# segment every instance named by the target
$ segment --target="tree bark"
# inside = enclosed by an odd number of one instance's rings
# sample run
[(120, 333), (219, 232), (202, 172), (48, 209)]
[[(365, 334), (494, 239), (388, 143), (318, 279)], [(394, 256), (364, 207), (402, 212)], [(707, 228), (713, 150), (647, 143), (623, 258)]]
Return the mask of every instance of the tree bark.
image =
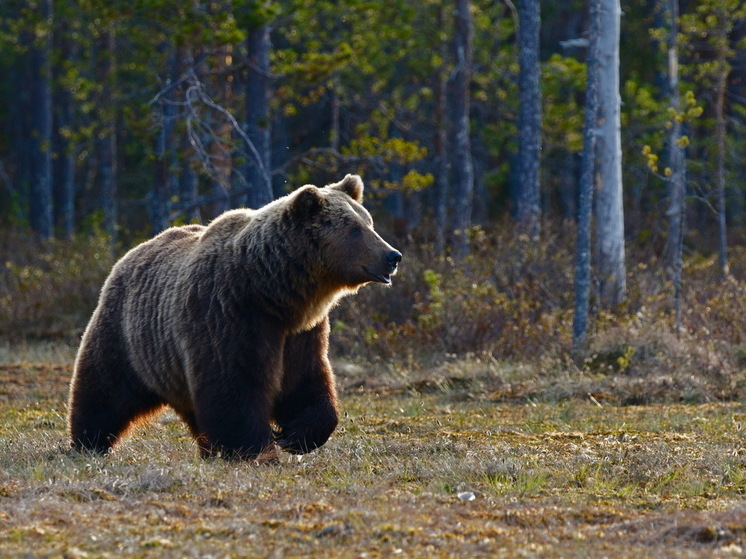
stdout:
[(169, 59), (169, 74), (166, 79), (166, 86), (163, 94), (158, 96), (158, 102), (155, 109), (159, 112), (158, 116), (159, 126), (155, 140), (154, 155), (155, 155), (153, 188), (151, 194), (151, 206), (150, 210), (152, 233), (157, 234), (170, 226), (170, 216), (169, 199), (179, 190), (176, 173), (172, 172), (172, 166), (176, 166), (176, 156), (174, 146), (174, 130), (177, 118), (176, 111), (176, 90), (174, 85), (179, 78), (182, 62), (182, 48), (174, 48), (168, 42), (163, 42), (159, 50), (166, 51), (172, 50)]
[(154, 236), (169, 227), (168, 195), (168, 185), (169, 175), (168, 152), (169, 126), (167, 122), (169, 118), (168, 109), (168, 95), (164, 95), (158, 107), (160, 114), (161, 125), (157, 132), (155, 140), (155, 155), (153, 185), (150, 202), (150, 217), (152, 233)]
[(519, 231), (533, 239), (538, 239), (540, 232), (540, 165), (541, 143), (541, 102), (539, 57), (540, 5), (539, 0), (520, 0), (519, 7), (520, 28), (518, 34), (520, 71), (519, 76), (519, 94), (520, 98), (519, 121), (519, 148), (518, 153), (519, 177), (519, 189), (518, 212)]
[[(232, 137), (233, 125), (222, 112), (217, 114), (213, 111), (209, 114), (212, 122), (208, 124), (212, 134), (208, 149), (212, 179), (213, 202), (210, 210), (213, 217), (221, 214), (232, 207), (232, 181), (233, 169), (232, 150), (233, 144)], [(229, 73), (233, 58), (233, 45), (227, 45), (218, 49), (218, 54), (213, 58), (215, 65), (212, 71), (218, 73)], [(218, 85), (221, 90), (218, 103), (230, 107), (233, 96), (232, 80), (221, 80)]]
[[(180, 137), (179, 156), (179, 163), (180, 169), (178, 185), (179, 197), (185, 218), (190, 222), (201, 222), (201, 209), (197, 204), (199, 185), (198, 176), (193, 164), (195, 156), (193, 148), (189, 139), (188, 133), (182, 132)], [(178, 56), (181, 66), (179, 73), (184, 68), (190, 68), (194, 66), (194, 58), (191, 46), (181, 45), (178, 49)], [(183, 102), (184, 91), (182, 87), (180, 95)]]
[(715, 109), (716, 115), (716, 176), (718, 207), (718, 230), (719, 264), (723, 276), (729, 274), (727, 240), (725, 166), (726, 124), (724, 110), (727, 78), (728, 72), (727, 50), (726, 15), (722, 10), (717, 10), (718, 27), (725, 36), (718, 47), (716, 56), (717, 60), (716, 97)]
[[(53, 169), (53, 205), (54, 221), (56, 229), (63, 238), (70, 239), (75, 234), (75, 160), (73, 144), (62, 130), (69, 130), (73, 125), (73, 115), (74, 99), (70, 88), (62, 79), (65, 75), (66, 69), (55, 66), (55, 70), (60, 73), (54, 76), (53, 122), (54, 158), (52, 163)], [(77, 51), (74, 40), (63, 30), (54, 37), (55, 47), (59, 49), (60, 57), (69, 64), (73, 65), (78, 62)]]
[(469, 116), (470, 112), (470, 86), (473, 52), (473, 26), (469, 0), (457, 0), (455, 16), (455, 39), (454, 43), (456, 66), (452, 75), (453, 87), (451, 105), (451, 120), (453, 128), (453, 155), (452, 166), (454, 173), (454, 200), (453, 225), (455, 238), (454, 247), (454, 254), (457, 259), (464, 259), (469, 253), (468, 231), (471, 225), (471, 215), (474, 181), (471, 149)]
[(63, 237), (68, 239), (73, 236), (75, 229), (75, 221), (74, 202), (75, 197), (74, 174), (75, 166), (74, 155), (69, 141), (59, 132), (63, 128), (70, 127), (72, 123), (72, 96), (69, 90), (61, 89), (56, 94), (56, 120), (54, 133), (55, 147), (55, 158), (53, 162), (54, 190), (54, 212), (56, 228)]
[(35, 40), (29, 52), (31, 79), (30, 107), (31, 111), (31, 130), (29, 146), (31, 156), (30, 179), (31, 192), (30, 205), (30, 220), (33, 231), (41, 238), (46, 239), (53, 237), (53, 214), (52, 210), (53, 196), (52, 173), (52, 74), (51, 69), (53, 5), (52, 0), (42, 0), (39, 5), (39, 15), (44, 29), (42, 37)]
[(684, 148), (680, 145), (681, 133), (681, 125), (677, 117), (680, 110), (680, 99), (678, 79), (678, 21), (679, 11), (678, 0), (664, 0), (666, 5), (668, 31), (667, 38), (668, 67), (666, 88), (669, 96), (669, 104), (675, 115), (669, 132), (668, 147), (670, 176), (669, 177), (669, 197), (670, 201), (668, 210), (669, 224), (669, 234), (668, 247), (674, 292), (673, 302), (675, 317), (675, 331), (679, 332), (681, 325), (681, 290), (683, 239), (685, 228), (686, 207), (685, 200), (685, 163)]
[(270, 154), (270, 128), (271, 120), (269, 111), (270, 83), (270, 72), (269, 55), (271, 47), (270, 38), (270, 27), (266, 24), (250, 30), (247, 39), (248, 58), (249, 64), (246, 88), (246, 113), (247, 117), (246, 130), (248, 138), (253, 144), (254, 149), (248, 149), (245, 175), (248, 185), (248, 206), (252, 208), (260, 208), (273, 200)]
[(599, 46), (601, 0), (589, 0), (589, 38), (585, 103), (585, 118), (583, 131), (584, 145), (581, 162), (581, 173), (579, 191), (578, 229), (576, 245), (575, 296), (575, 309), (573, 325), (573, 351), (577, 356), (585, 349), (587, 342), (587, 332), (589, 309), (591, 277), (591, 228), (596, 152), (598, 108)]
[(116, 203), (117, 189), (117, 147), (116, 124), (116, 105), (114, 94), (116, 90), (115, 75), (115, 64), (116, 40), (112, 22), (111, 27), (103, 31), (99, 41), (99, 51), (98, 72), (102, 90), (100, 100), (99, 123), (100, 127), (96, 144), (101, 188), (100, 202), (103, 213), (103, 227), (112, 242), (116, 241), (117, 235), (117, 207)]
[[(437, 254), (441, 255), (445, 253), (448, 219), (447, 209), (449, 192), (448, 161), (446, 146), (447, 142), (447, 121), (446, 117), (447, 95), (447, 71), (446, 67), (447, 51), (446, 41), (441, 41), (440, 49), (441, 65), (436, 71), (435, 82), (435, 131), (433, 140), (436, 178), (435, 187), (435, 206), (436, 248)], [(446, 6), (439, 4), (437, 14), (437, 29), (443, 29), (445, 22), (444, 11)]]
[(622, 302), (626, 296), (625, 250), (621, 157), (619, 65), (619, 47), (621, 10), (619, 0), (603, 0), (600, 15), (600, 31), (598, 39), (599, 57), (599, 100), (597, 152), (598, 160), (596, 218), (595, 222), (597, 238), (598, 270), (600, 303), (609, 308)]
[(201, 217), (200, 207), (196, 204), (198, 197), (198, 177), (191, 160), (192, 150), (190, 143), (186, 134), (183, 134), (181, 138), (180, 155), (181, 159), (180, 164), (181, 168), (179, 176), (179, 197), (186, 220), (190, 222), (201, 222)]

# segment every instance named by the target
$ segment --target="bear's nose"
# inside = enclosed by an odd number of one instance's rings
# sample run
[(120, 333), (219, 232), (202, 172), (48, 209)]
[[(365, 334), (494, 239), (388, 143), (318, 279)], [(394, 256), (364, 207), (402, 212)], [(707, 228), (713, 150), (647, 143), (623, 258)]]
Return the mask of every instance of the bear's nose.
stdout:
[(393, 249), (387, 256), (387, 262), (389, 265), (391, 270), (395, 270), (401, 261), (402, 257), (401, 253)]

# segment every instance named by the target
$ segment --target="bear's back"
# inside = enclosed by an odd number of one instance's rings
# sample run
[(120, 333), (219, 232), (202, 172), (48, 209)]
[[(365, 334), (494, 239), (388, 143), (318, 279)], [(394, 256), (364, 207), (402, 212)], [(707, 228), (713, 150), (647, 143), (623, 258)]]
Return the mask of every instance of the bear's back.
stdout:
[(209, 244), (219, 244), (236, 238), (240, 231), (243, 230), (252, 220), (256, 210), (244, 209), (233, 209), (225, 212), (213, 220), (204, 230), (200, 240), (202, 245)]

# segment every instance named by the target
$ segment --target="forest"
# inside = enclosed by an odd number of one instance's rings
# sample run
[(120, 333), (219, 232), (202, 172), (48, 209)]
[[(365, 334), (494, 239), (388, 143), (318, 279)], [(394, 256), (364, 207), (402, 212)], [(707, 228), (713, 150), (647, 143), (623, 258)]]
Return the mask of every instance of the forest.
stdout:
[[(728, 278), (741, 305), (740, 234), (745, 205), (743, 163), (746, 86), (745, 7), (737, 0), (637, 0), (606, 2), (424, 2), (224, 2), (8, 0), (0, 9), (0, 68), (6, 77), (0, 89), (0, 210), (5, 276), (0, 289), (5, 315), (0, 330), (6, 333), (67, 335), (78, 332), (114, 256), (174, 223), (205, 222), (233, 206), (258, 207), (304, 183), (327, 184), (349, 172), (362, 174), (376, 222), (406, 252), (399, 293), (377, 301), (379, 311), (358, 341), (418, 330), (427, 351), (439, 354), (498, 351), (511, 321), (530, 331), (549, 320), (560, 348), (568, 349), (565, 313), (577, 308), (572, 347), (584, 347), (587, 319), (633, 314), (646, 306), (673, 313), (674, 329), (690, 328), (682, 301), (705, 293), (687, 273), (694, 261), (713, 261), (711, 283)], [(453, 312), (472, 319), (457, 333), (439, 329)], [(342, 311), (340, 330), (355, 317)], [(52, 309), (42, 301), (50, 297), (59, 303)]]
[[(315, 0), (0, 0), (0, 254), (0, 555), (12, 557), (203, 556), (301, 557), (742, 557), (746, 546), (746, 322), (746, 4), (741, 0)], [(112, 453), (102, 456), (70, 450), (66, 424), (70, 381), (81, 336), (111, 267), (128, 249), (173, 225), (208, 222), (230, 208), (262, 206), (304, 184), (329, 185), (351, 172), (365, 180), (365, 203), (381, 236), (404, 255), (392, 286), (366, 285), (331, 311), (330, 351), (339, 397), (340, 423), (326, 445), (302, 457), (281, 453), (267, 463), (201, 459), (184, 422), (170, 409), (134, 427)]]

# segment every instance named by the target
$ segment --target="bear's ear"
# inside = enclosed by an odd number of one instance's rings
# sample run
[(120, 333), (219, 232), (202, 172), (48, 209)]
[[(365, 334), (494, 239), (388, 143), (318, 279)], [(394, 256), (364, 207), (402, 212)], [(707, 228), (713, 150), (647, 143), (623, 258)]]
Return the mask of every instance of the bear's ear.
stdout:
[(306, 185), (297, 190), (291, 206), (291, 211), (301, 219), (312, 217), (320, 211), (324, 204), (324, 199), (323, 195), (317, 187), (312, 185)]
[(364, 186), (361, 177), (358, 175), (347, 174), (340, 182), (328, 185), (327, 188), (338, 190), (346, 193), (354, 200), (359, 203), (362, 203)]

